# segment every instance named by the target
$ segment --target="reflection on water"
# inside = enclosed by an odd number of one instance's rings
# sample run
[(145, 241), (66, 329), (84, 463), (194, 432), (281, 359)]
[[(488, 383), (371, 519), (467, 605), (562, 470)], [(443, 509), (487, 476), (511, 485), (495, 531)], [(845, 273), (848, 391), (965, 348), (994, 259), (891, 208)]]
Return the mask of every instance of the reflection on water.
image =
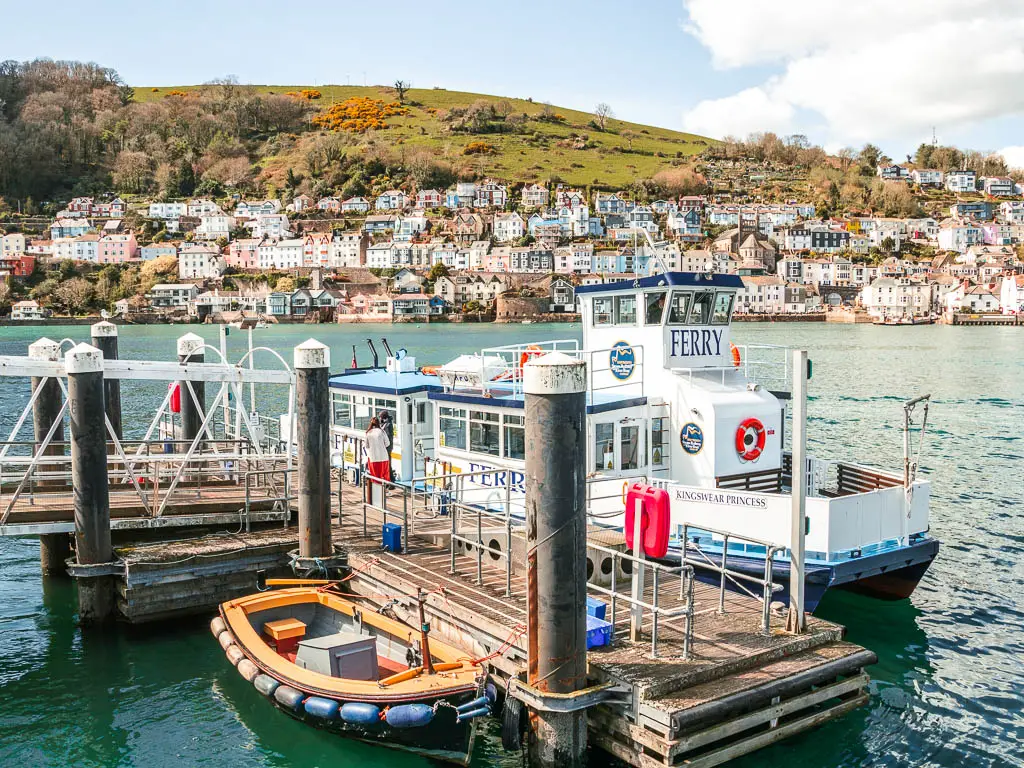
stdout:
[[(901, 461), (901, 400), (931, 391), (934, 397), (922, 466), (933, 482), (932, 532), (944, 542), (938, 558), (910, 602), (884, 603), (843, 592), (831, 592), (818, 612), (848, 626), (848, 639), (876, 651), (870, 706), (817, 731), (736, 762), (748, 768), (799, 761), (801, 767), (902, 765), (973, 766), (1023, 765), (1017, 747), (1024, 738), (1024, 603), (1024, 529), (1019, 510), (1024, 501), (1020, 459), (1024, 458), (1024, 339), (1019, 328), (882, 327), (797, 324), (751, 324), (736, 327), (737, 341), (806, 346), (815, 364), (811, 386), (809, 451), (824, 458), (840, 457), (898, 469)], [(233, 671), (201, 621), (82, 637), (74, 625), (75, 588), (65, 581), (40, 581), (36, 540), (0, 539), (0, 765), (157, 766), (427, 765), (425, 760), (339, 739), (304, 726), (275, 711)], [(313, 335), (331, 346), (336, 369), (348, 364), (354, 342), (365, 365), (370, 359), (363, 339), (386, 335), (394, 348), (406, 347), (420, 364), (440, 363), (464, 351), (515, 341), (579, 337), (579, 326), (291, 326), (269, 329), (256, 337), (289, 359), (291, 347)], [(194, 329), (216, 344), (216, 329), (157, 326), (122, 328), (122, 357), (172, 360), (177, 336)], [(139, 436), (166, 391), (164, 384), (123, 383), (126, 430)], [(0, 328), (0, 354), (24, 354), (27, 343), (45, 335), (87, 340), (88, 328)], [(9, 430), (28, 397), (28, 385), (6, 380), (0, 390), (0, 427)], [(501, 753), (496, 722), (473, 755), (475, 766), (518, 766), (518, 756)], [(261, 409), (273, 416), (284, 404), (280, 394), (263, 394)], [(230, 359), (239, 359), (247, 343), (237, 331), (228, 338)], [(256, 365), (272, 365), (266, 353)]]

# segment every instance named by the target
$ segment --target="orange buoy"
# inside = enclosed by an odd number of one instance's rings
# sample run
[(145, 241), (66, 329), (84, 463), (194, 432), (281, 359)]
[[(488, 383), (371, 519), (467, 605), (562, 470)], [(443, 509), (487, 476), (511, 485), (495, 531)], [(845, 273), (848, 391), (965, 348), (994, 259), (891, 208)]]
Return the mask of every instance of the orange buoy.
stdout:
[(521, 369), (531, 358), (539, 356), (544, 352), (539, 346), (531, 343), (521, 355), (519, 363)]
[(739, 348), (735, 344), (730, 342), (730, 346), (733, 363), (734, 367), (739, 368), (741, 365), (741, 354)]

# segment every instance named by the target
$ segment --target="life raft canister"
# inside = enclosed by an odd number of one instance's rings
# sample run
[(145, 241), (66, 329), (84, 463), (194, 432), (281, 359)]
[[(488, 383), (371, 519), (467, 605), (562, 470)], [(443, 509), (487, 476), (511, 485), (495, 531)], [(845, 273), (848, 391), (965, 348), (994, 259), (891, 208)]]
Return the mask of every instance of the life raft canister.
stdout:
[(636, 482), (629, 487), (626, 500), (625, 533), (627, 548), (634, 551), (634, 521), (637, 501), (641, 500), (641, 538), (645, 555), (655, 558), (665, 557), (668, 548), (670, 529), (670, 499), (667, 490)]
[(520, 356), (519, 365), (521, 369), (531, 358), (539, 356), (543, 353), (543, 350), (538, 346), (534, 344), (530, 344)]
[(743, 461), (754, 461), (759, 458), (764, 449), (766, 441), (766, 430), (762, 422), (756, 418), (749, 418), (741, 422), (736, 432), (735, 443), (736, 450)]
[(741, 354), (739, 348), (735, 344), (730, 342), (730, 347), (733, 364), (735, 368), (739, 368), (741, 365)]
[(181, 388), (179, 383), (175, 382), (168, 385), (170, 390), (171, 390), (169, 404), (171, 413), (181, 413)]

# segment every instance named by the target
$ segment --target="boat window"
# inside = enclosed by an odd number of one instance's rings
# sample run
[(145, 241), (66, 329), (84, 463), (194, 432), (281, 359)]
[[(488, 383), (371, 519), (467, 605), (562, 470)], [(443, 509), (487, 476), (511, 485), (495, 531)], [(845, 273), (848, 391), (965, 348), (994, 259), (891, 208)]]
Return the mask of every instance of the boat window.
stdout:
[(711, 315), (714, 302), (714, 293), (710, 291), (702, 291), (695, 294), (692, 307), (691, 307), (688, 324), (693, 325), (706, 325), (710, 323)]
[(480, 411), (470, 411), (470, 451), (488, 454), (496, 456), (500, 454), (499, 447), (499, 415), (496, 413)]
[(351, 428), (352, 424), (352, 413), (351, 396), (347, 394), (332, 393), (333, 417), (333, 423), (335, 426)]
[(595, 453), (595, 471), (614, 470), (614, 423), (599, 423), (595, 425)]
[(692, 293), (677, 291), (673, 292), (669, 307), (669, 312), (668, 323), (673, 324), (682, 325), (686, 324)]
[(635, 325), (637, 317), (637, 301), (635, 295), (615, 296), (615, 312), (616, 324), (621, 325)]
[(504, 425), (504, 449), (503, 453), (506, 458), (517, 459), (521, 460), (525, 459), (525, 434), (524, 427), (525, 421), (524, 416), (516, 415), (505, 415), (503, 419)]
[(355, 429), (365, 431), (369, 426), (371, 418), (374, 416), (372, 405), (372, 399), (368, 403), (362, 398), (354, 398), (353, 409), (353, 426)]
[(594, 326), (611, 325), (613, 322), (613, 301), (611, 297), (597, 297), (593, 299), (593, 322)]
[(397, 401), (392, 399), (380, 398), (376, 398), (374, 401), (374, 405), (376, 410), (375, 415), (379, 414), (383, 410), (387, 410), (392, 417), (395, 418), (396, 412)]
[(651, 459), (652, 467), (663, 467), (668, 465), (668, 433), (669, 419), (662, 417), (651, 419)]
[(723, 325), (728, 324), (735, 294), (731, 292), (717, 292), (712, 319), (712, 325)]
[(621, 429), (621, 455), (620, 470), (634, 470), (646, 466), (646, 458), (643, 448), (641, 429), (639, 425), (623, 425)]
[(439, 435), (442, 446), (465, 450), (467, 445), (467, 436), (466, 413), (464, 409), (441, 407), (439, 413)]
[(661, 325), (666, 301), (666, 296), (665, 292), (645, 294), (645, 323), (648, 325)]

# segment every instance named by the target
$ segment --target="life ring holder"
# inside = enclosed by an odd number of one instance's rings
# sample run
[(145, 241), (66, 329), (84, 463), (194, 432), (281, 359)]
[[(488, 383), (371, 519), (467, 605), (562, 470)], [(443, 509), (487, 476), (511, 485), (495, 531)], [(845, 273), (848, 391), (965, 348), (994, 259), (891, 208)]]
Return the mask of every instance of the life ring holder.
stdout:
[[(765, 448), (767, 431), (759, 419), (751, 417), (741, 422), (736, 432), (735, 439), (735, 446), (741, 460), (749, 462), (756, 461), (760, 456)], [(748, 438), (752, 438), (752, 442), (748, 444)]]

